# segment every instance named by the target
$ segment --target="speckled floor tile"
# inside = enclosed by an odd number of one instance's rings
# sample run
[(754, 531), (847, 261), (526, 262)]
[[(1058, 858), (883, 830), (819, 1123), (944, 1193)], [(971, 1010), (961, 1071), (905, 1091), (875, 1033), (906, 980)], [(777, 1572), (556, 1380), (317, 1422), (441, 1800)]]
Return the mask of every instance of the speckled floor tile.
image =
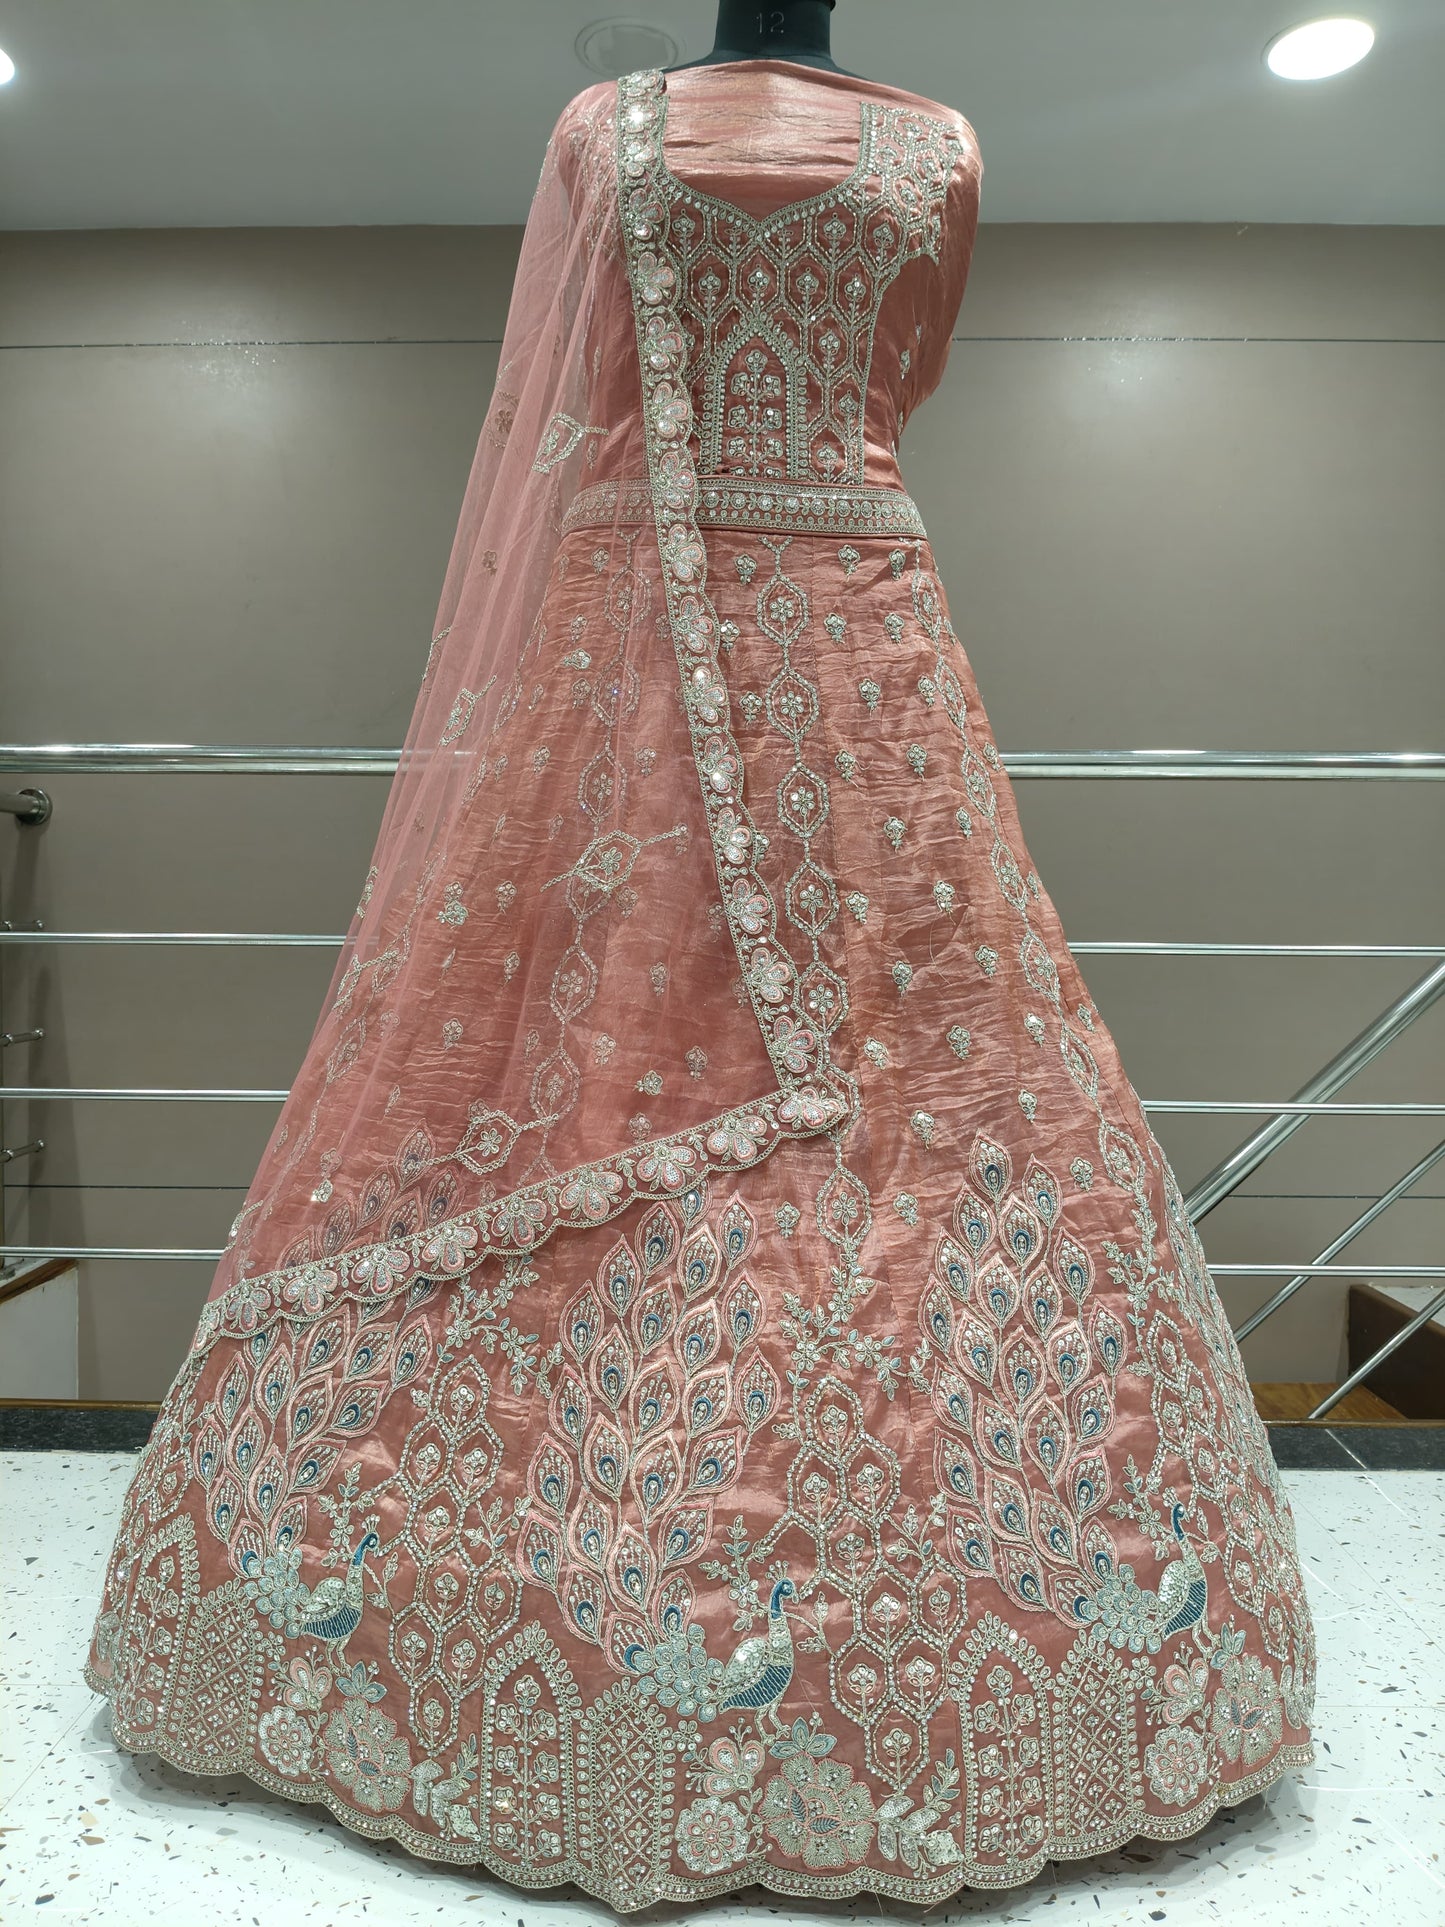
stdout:
[[(7, 1919), (102, 1920), (124, 1927), (348, 1927), (472, 1920), (494, 1927), (591, 1927), (617, 1918), (599, 1902), (565, 1890), (531, 1897), (487, 1876), (436, 1865), (351, 1834), (322, 1810), (279, 1799), (241, 1778), (208, 1781), (114, 1748), (103, 1703), (87, 1692), (78, 1673), (133, 1456), (26, 1453), (0, 1458), (0, 1653), (9, 1664), (0, 1776), (0, 1909)], [(653, 1927), (702, 1916), (709, 1927), (818, 1927), (829, 1921), (1024, 1924), (1085, 1920), (1099, 1927), (1188, 1927), (1288, 1919), (1293, 1927), (1353, 1927), (1376, 1911), (1394, 1927), (1440, 1927), (1445, 1920), (1445, 1657), (1445, 1585), (1437, 1577), (1445, 1481), (1439, 1473), (1361, 1473), (1287, 1471), (1321, 1644), (1316, 1763), (1174, 1845), (1138, 1840), (1108, 1856), (1049, 1865), (1027, 1888), (963, 1894), (926, 1915), (899, 1902), (810, 1903), (752, 1890), (700, 1907), (659, 1907), (632, 1918)]]

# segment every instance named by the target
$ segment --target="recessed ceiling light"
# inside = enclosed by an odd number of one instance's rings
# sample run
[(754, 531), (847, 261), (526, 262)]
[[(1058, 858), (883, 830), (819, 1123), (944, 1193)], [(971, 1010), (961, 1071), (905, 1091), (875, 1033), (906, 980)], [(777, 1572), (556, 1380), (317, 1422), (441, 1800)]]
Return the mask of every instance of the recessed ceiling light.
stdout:
[(16, 70), (14, 63), (7, 54), (0, 50), (0, 85), (6, 84), (14, 77)]
[(1363, 20), (1351, 17), (1324, 18), (1287, 30), (1268, 44), (1265, 57), (1271, 71), (1282, 78), (1303, 80), (1325, 78), (1346, 70), (1361, 61), (1371, 49), (1375, 36), (1373, 27)]
[(677, 62), (679, 43), (667, 32), (649, 23), (627, 18), (604, 18), (586, 27), (577, 36), (575, 46), (579, 59), (592, 71), (609, 78), (652, 68), (665, 68)]

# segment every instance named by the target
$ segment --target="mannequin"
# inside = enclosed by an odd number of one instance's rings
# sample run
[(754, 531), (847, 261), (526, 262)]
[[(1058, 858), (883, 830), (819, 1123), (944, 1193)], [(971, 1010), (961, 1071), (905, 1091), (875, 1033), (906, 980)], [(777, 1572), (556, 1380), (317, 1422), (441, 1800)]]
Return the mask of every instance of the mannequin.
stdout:
[(772, 4), (759, 4), (759, 0), (720, 0), (715, 43), (709, 55), (670, 70), (755, 59), (774, 59), (848, 75), (832, 58), (830, 43), (831, 14), (836, 0), (772, 0)]

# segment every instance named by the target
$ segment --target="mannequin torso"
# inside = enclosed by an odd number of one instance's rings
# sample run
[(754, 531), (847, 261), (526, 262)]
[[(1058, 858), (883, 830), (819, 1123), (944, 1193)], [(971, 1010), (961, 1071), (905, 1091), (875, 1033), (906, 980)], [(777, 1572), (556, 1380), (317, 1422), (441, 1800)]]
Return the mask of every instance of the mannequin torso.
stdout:
[(772, 4), (759, 4), (759, 0), (720, 0), (715, 44), (708, 55), (669, 71), (756, 59), (772, 59), (848, 75), (832, 58), (830, 42), (831, 15), (836, 0), (772, 0)]

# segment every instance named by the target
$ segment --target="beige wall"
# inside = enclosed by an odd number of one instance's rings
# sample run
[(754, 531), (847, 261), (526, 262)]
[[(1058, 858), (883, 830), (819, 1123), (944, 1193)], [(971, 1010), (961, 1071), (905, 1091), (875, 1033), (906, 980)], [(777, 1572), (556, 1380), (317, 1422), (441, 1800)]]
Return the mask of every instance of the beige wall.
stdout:
[[(1445, 747), (1440, 517), (1445, 495), (1445, 231), (1434, 229), (984, 226), (946, 385), (912, 425), (904, 458), (1002, 748), (1400, 749)], [(411, 713), (460, 494), (493, 377), (517, 235), (513, 230), (383, 230), (46, 233), (0, 236), (0, 504), (3, 739), (398, 745)], [(1440, 784), (1028, 782), (1018, 788), (1030, 850), (1072, 937), (1445, 943)], [(2, 913), (54, 929), (344, 930), (385, 803), (386, 778), (61, 776), (43, 832), (0, 826)], [(99, 948), (7, 953), (5, 1026), (46, 1025), (43, 1047), (4, 1053), (10, 1082), (284, 1087), (306, 1048), (334, 952)], [(1410, 962), (1085, 959), (1085, 975), (1142, 1097), (1286, 1097), (1427, 966)], [(268, 1106), (10, 1105), (6, 1142), (43, 1132), (47, 1152), (10, 1169), (10, 1237), (36, 1243), (220, 1246), (265, 1143)], [(1304, 1261), (1437, 1139), (1439, 1120), (1312, 1122), (1201, 1226), (1212, 1261)], [(81, 1313), (83, 1397), (158, 1397), (184, 1353), (210, 1267), (119, 1262), (90, 1265)], [(1339, 1371), (1342, 1286), (1310, 1287), (1246, 1351), (1254, 1377), (1330, 1379)], [(1341, 1096), (1438, 1102), (1445, 1082), (1445, 1009), (1437, 1009)], [(1441, 1262), (1441, 1170), (1354, 1249), (1358, 1264)], [(1155, 1115), (1155, 1127), (1186, 1188), (1260, 1121)], [(1224, 1280), (1221, 1295), (1238, 1318), (1272, 1286)]]

